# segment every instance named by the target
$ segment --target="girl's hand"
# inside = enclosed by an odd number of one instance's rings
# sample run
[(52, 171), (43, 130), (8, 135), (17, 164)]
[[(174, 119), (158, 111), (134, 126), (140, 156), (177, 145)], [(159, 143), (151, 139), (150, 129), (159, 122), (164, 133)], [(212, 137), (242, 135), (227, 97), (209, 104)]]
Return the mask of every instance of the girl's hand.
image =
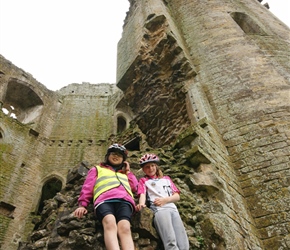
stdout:
[(171, 196), (159, 198), (157, 198), (154, 200), (154, 204), (157, 206), (162, 206), (168, 203), (174, 203), (180, 200), (180, 196), (179, 193), (176, 192)]
[(146, 207), (146, 205), (144, 204), (138, 204), (135, 208), (137, 212), (141, 211), (142, 209)]
[(73, 212), (75, 213), (73, 213), (75, 217), (80, 218), (84, 217), (82, 216), (86, 214), (87, 214), (87, 209), (84, 207), (79, 207)]
[(167, 198), (169, 197), (165, 197), (161, 198), (156, 198), (154, 201), (154, 205), (157, 206), (162, 206), (168, 203), (168, 199)]
[(124, 164), (123, 169), (123, 173), (127, 175), (130, 171), (130, 166), (129, 162), (125, 161), (122, 163)]

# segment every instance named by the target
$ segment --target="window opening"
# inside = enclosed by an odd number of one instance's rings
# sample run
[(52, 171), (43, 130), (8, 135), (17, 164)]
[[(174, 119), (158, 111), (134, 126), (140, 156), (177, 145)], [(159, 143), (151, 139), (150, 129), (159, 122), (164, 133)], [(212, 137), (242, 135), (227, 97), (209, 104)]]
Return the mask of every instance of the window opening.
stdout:
[(126, 120), (122, 117), (118, 117), (117, 120), (117, 133), (122, 133), (126, 128)]
[(10, 114), (9, 113), (9, 112), (6, 108), (2, 108), (3, 113), (6, 115)]
[(136, 133), (134, 138), (129, 141), (124, 143), (124, 147), (125, 146), (127, 150), (134, 151), (140, 151), (140, 145), (141, 137), (140, 135)]
[(41, 214), (45, 204), (45, 201), (50, 199), (54, 197), (61, 189), (62, 187), (62, 183), (59, 179), (55, 178), (52, 178), (45, 183), (42, 188), (42, 192), (40, 201), (38, 210), (38, 214)]
[(5, 94), (5, 98), (3, 102), (2, 111), (7, 115), (25, 124), (33, 122), (40, 116), (43, 106), (43, 102), (36, 92), (24, 83), (17, 79), (12, 79), (7, 86), (7, 90)]
[(7, 216), (5, 217), (13, 218), (13, 213), (15, 209), (15, 206), (12, 205), (4, 202), (2, 201), (0, 201), (0, 215)]
[(6, 115), (15, 119), (17, 119), (17, 117), (14, 110), (15, 109), (14, 107), (10, 105), (11, 106), (7, 105), (9, 106), (4, 106), (2, 109), (3, 113)]
[(32, 129), (30, 129), (29, 132), (29, 134), (34, 136), (37, 137), (39, 136), (39, 133), (36, 131)]
[(233, 19), (240, 27), (246, 34), (256, 34), (265, 35), (265, 33), (255, 21), (249, 16), (244, 13), (238, 12), (234, 12), (230, 14)]

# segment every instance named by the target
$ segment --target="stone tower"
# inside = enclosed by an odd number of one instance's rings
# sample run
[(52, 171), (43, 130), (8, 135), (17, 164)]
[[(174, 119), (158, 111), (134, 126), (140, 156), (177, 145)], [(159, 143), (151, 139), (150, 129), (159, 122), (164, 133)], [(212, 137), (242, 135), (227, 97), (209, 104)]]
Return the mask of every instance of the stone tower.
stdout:
[[(208, 249), (290, 249), (290, 217), (289, 213), (290, 195), (290, 63), (290, 32), (288, 27), (279, 20), (257, 0), (239, 0), (235, 1), (221, 0), (130, 0), (130, 9), (125, 20), (122, 37), (118, 44), (117, 84), (72, 84), (56, 92), (49, 91), (29, 74), (2, 57), (0, 69), (0, 92), (1, 108), (7, 112), (0, 112), (0, 164), (1, 168), (0, 197), (0, 216), (1, 222), (0, 239), (3, 249), (17, 249), (18, 243), (24, 241), (33, 229), (33, 222), (41, 210), (43, 201), (52, 197), (43, 195), (50, 189), (54, 189), (54, 194), (64, 187), (68, 171), (82, 161), (93, 163), (101, 161), (107, 146), (116, 139), (126, 142), (132, 156), (132, 161), (148, 149), (171, 153), (164, 171), (172, 174), (184, 194), (198, 202), (182, 205), (182, 214), (192, 243), (196, 238), (196, 231), (202, 236)], [(73, 209), (61, 206), (61, 211)], [(191, 249), (201, 249), (195, 244)], [(137, 129), (141, 137), (136, 136)]]
[[(135, 120), (141, 130), (146, 134), (149, 145), (153, 147), (162, 147), (170, 145), (181, 150), (191, 163), (195, 171), (196, 182), (210, 173), (216, 175), (223, 187), (220, 195), (210, 198), (211, 209), (207, 212), (208, 219), (213, 222), (216, 232), (229, 225), (232, 229), (227, 237), (228, 249), (239, 249), (228, 243), (232, 240), (233, 244), (251, 235), (250, 240), (242, 249), (256, 249), (259, 244), (264, 249), (285, 249), (290, 247), (290, 215), (289, 211), (290, 197), (290, 45), (290, 35), (289, 28), (274, 16), (260, 1), (252, 0), (229, 1), (225, 0), (204, 1), (198, 0), (131, 0), (130, 10), (124, 25), (123, 35), (118, 45), (118, 63), (117, 82), (124, 94), (124, 99), (132, 109), (135, 115)], [(222, 212), (217, 212), (214, 202), (222, 203)], [(204, 163), (208, 163), (208, 168), (200, 167)]]

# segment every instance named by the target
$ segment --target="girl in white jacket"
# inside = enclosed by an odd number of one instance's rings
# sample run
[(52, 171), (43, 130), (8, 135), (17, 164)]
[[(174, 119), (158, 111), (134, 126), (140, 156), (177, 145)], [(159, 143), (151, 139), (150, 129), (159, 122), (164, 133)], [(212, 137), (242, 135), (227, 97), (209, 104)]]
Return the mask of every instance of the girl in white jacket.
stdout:
[(165, 250), (189, 250), (189, 245), (188, 238), (184, 226), (177, 208), (175, 204), (180, 198), (179, 191), (169, 176), (163, 176), (162, 171), (158, 168), (159, 158), (154, 154), (146, 154), (141, 157), (139, 164), (146, 175), (140, 179), (138, 187), (139, 203), (136, 208), (139, 211), (148, 204), (149, 208), (154, 212), (154, 224), (156, 229), (159, 234), (164, 246)]

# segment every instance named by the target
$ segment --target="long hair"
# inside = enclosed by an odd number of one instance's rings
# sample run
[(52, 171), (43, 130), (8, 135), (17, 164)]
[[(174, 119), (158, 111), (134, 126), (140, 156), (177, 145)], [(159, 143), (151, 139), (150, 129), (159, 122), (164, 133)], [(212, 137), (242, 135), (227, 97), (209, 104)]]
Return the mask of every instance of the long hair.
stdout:
[[(156, 168), (156, 176), (159, 178), (163, 178), (164, 174), (163, 176), (163, 173), (157, 164), (155, 162)], [(143, 169), (143, 167), (141, 167), (140, 171), (139, 169), (138, 172), (141, 171), (142, 168), (143, 173), (144, 172)]]
[(157, 164), (156, 165), (156, 175), (158, 178), (162, 178), (164, 176), (163, 173)]

